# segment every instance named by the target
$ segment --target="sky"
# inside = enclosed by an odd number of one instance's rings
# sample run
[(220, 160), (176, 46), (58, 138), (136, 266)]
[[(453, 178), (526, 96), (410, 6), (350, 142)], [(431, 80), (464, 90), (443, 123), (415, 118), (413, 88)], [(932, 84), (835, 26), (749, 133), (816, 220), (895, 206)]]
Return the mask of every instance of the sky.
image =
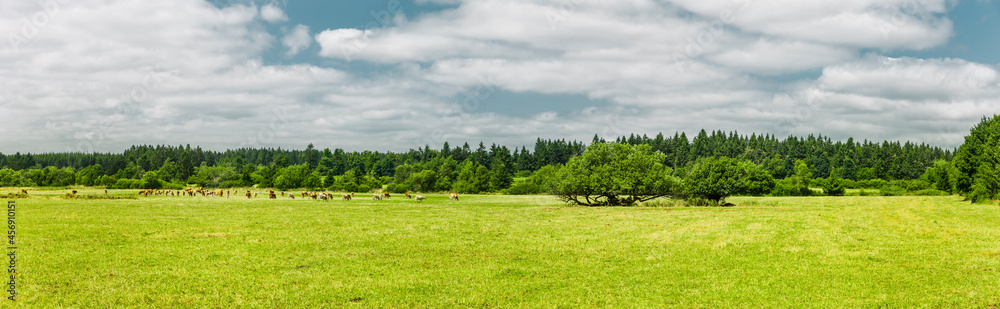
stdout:
[(821, 134), (836, 140), (908, 141), (949, 148), (960, 146), (964, 137), (982, 117), (1000, 113), (1000, 1), (994, 0), (726, 0), (374, 0), (362, 1), (278, 0), (45, 0), (0, 2), (0, 142), (0, 152), (120, 152), (133, 145), (189, 145), (215, 150), (260, 147), (303, 149), (310, 143), (321, 149), (404, 151), (420, 147), (486, 143), (531, 148), (537, 138), (590, 141), (595, 134), (609, 139), (630, 135), (721, 130), (778, 136)]

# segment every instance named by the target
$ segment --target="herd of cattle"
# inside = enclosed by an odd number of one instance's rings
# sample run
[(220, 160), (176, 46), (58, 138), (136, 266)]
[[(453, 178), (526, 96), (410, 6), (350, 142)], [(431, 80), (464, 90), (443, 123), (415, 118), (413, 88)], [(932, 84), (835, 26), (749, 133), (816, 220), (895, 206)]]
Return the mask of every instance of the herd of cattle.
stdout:
[[(155, 190), (151, 189), (138, 191), (138, 195), (146, 197), (150, 195), (157, 196), (215, 196), (228, 198), (232, 195), (240, 195), (241, 193), (237, 190), (206, 190), (203, 188), (186, 188), (182, 190)], [(300, 194), (301, 198), (310, 198), (314, 200), (327, 201), (334, 199), (335, 195), (332, 193), (321, 192), (301, 191)], [(291, 192), (287, 193), (280, 191), (277, 194), (274, 190), (270, 190), (267, 194), (269, 199), (276, 199), (279, 197), (286, 197), (292, 199), (296, 199), (296, 194)], [(391, 199), (391, 193), (376, 193), (371, 197), (375, 200)], [(408, 199), (413, 199), (417, 201), (424, 201), (426, 197), (419, 195), (412, 195), (408, 192), (403, 195)], [(355, 193), (349, 193), (341, 194), (341, 200), (350, 201), (355, 197)], [(259, 194), (247, 189), (244, 195), (249, 199), (257, 198)], [(449, 193), (449, 199), (455, 200), (459, 200), (459, 195), (456, 193)], [(77, 194), (74, 189), (73, 194)], [(107, 194), (107, 189), (104, 193)]]

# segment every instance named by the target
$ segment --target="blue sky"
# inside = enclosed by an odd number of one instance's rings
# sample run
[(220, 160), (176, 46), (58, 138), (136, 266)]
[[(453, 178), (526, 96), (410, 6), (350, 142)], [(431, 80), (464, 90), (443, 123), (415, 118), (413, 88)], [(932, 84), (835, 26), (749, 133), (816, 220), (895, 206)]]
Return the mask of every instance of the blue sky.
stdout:
[(954, 148), (981, 117), (1000, 111), (1000, 1), (909, 0), (809, 1), (749, 0), (710, 2), (694, 0), (505, 0), (330, 1), (186, 0), (54, 0), (38, 2), (5, 2), (0, 5), (0, 34), (7, 34), (0, 52), (1, 112), (0, 152), (120, 151), (133, 144), (198, 144), (211, 149), (250, 147), (302, 148), (311, 142), (318, 147), (403, 151), (427, 145), (493, 142), (510, 146), (532, 145), (536, 137), (589, 140), (595, 133), (606, 137), (720, 129), (781, 135), (823, 134), (836, 139), (903, 140)]

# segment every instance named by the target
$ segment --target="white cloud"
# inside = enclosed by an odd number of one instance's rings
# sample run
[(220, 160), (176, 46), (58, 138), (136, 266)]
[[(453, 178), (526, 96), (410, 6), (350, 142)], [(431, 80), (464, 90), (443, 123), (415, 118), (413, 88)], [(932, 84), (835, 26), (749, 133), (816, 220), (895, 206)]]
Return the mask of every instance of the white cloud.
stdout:
[(265, 21), (273, 23), (288, 21), (288, 18), (282, 9), (272, 4), (268, 4), (261, 7), (261, 11), (260, 12), (261, 16)]
[(309, 47), (313, 40), (309, 32), (309, 27), (301, 24), (295, 27), (290, 31), (285, 36), (282, 40), (282, 44), (288, 49), (287, 55), (291, 56), (295, 55), (301, 50)]
[[(910, 59), (865, 55), (862, 50), (919, 49), (940, 45), (950, 36), (951, 22), (940, 16), (949, 6), (942, 1), (924, 1), (914, 8), (901, 1), (794, 2), (758, 1), (743, 9), (740, 2), (673, 1), (575, 1), (505, 0), (424, 0), (458, 6), (408, 19), (398, 13), (386, 27), (366, 29), (327, 29), (313, 35), (305, 24), (292, 27), (278, 41), (262, 23), (288, 21), (279, 7), (238, 5), (220, 9), (200, 0), (154, 1), (75, 0), (17, 49), (0, 47), (0, 119), (3, 123), (0, 146), (17, 151), (97, 150), (118, 152), (132, 144), (197, 144), (213, 149), (259, 146), (301, 147), (306, 144), (353, 149), (403, 150), (430, 144), (488, 141), (511, 145), (530, 144), (537, 137), (589, 140), (592, 136), (715, 129), (764, 132), (778, 135), (820, 133), (836, 138), (905, 139), (954, 146), (981, 115), (998, 112), (998, 67), (954, 59)], [(609, 106), (581, 106), (557, 112), (541, 109), (527, 118), (474, 111), (462, 105), (471, 94), (480, 105), (500, 104), (482, 89), (495, 89), (518, 93), (573, 94), (609, 102)], [(323, 58), (380, 63), (375, 75), (310, 65), (270, 65), (262, 63), (263, 54), (272, 48), (283, 48), (287, 55), (295, 55), (310, 47), (315, 38)], [(0, 29), (20, 31), (21, 19), (40, 11), (37, 6), (11, 1), (0, 3)], [(895, 12), (909, 12), (886, 35), (869, 27)], [(771, 77), (806, 72), (823, 72), (819, 78), (780, 82)]]

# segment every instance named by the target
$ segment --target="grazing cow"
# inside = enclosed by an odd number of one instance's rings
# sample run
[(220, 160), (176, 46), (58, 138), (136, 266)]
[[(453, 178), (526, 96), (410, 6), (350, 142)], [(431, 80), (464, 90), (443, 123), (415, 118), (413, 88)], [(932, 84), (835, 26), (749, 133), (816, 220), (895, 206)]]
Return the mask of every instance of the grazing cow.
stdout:
[(459, 195), (456, 193), (450, 193), (449, 196), (449, 198), (455, 200), (459, 200)]
[(391, 193), (385, 192), (387, 193), (383, 193), (385, 199), (389, 199), (391, 197), (390, 194)]
[(104, 191), (104, 192), (107, 196), (108, 194), (108, 192), (106, 188)]
[(309, 195), (309, 197), (315, 200), (318, 198), (318, 194), (315, 192), (310, 192)]
[(412, 199), (412, 197), (410, 193), (405, 193), (405, 197), (408, 199)]
[(325, 202), (329, 200), (329, 197), (327, 193), (320, 193), (320, 200), (321, 200)]
[(269, 199), (276, 199), (276, 195), (274, 191), (272, 189), (269, 193)]
[(77, 194), (77, 190), (72, 190), (72, 194), (75, 195)]
[(348, 194), (342, 194), (342, 200), (349, 201), (352, 199), (352, 195)]
[(25, 195), (28, 195), (28, 193), (25, 189), (21, 189), (21, 193)]
[(280, 196), (285, 196), (285, 195), (284, 191), (280, 191)]
[(294, 193), (288, 193), (288, 197), (292, 199), (295, 199), (295, 197)]
[(246, 196), (249, 200), (252, 196), (252, 194), (250, 190), (247, 190), (246, 195)]
[(356, 195), (355, 194), (354, 192), (349, 193), (351, 194), (352, 198)]
[(308, 192), (304, 191), (301, 191), (301, 195), (302, 197), (306, 197), (308, 196)]
[(253, 197), (256, 198), (257, 198), (257, 193), (253, 193)]
[(424, 200), (425, 198), (425, 197), (420, 195), (416, 195), (415, 200), (419, 202)]
[(378, 194), (373, 194), (373, 200), (382, 200), (382, 195)]

